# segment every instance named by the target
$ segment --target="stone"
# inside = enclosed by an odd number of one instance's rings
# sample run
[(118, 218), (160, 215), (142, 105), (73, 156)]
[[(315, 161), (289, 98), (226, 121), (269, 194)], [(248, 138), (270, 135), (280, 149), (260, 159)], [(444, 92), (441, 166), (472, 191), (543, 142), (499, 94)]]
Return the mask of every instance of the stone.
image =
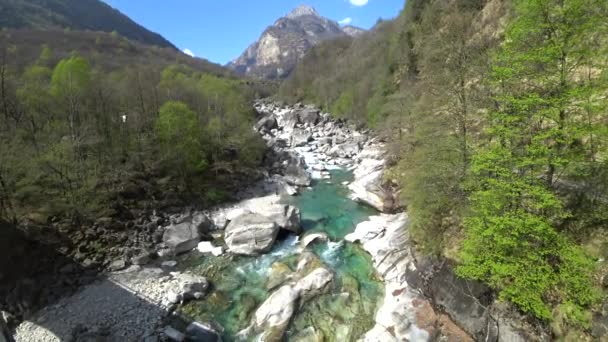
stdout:
[(297, 125), (299, 123), (299, 119), (297, 113), (293, 111), (290, 111), (286, 113), (279, 119), (279, 126), (285, 131), (289, 132), (293, 130)]
[(166, 229), (163, 235), (163, 242), (175, 255), (187, 252), (197, 247), (198, 244), (201, 238), (201, 234), (197, 225), (189, 222), (184, 222), (179, 224), (173, 225)]
[(264, 129), (269, 131), (278, 127), (277, 119), (273, 116), (266, 116), (262, 118), (256, 123), (255, 128), (258, 132)]
[(271, 290), (281, 285), (289, 279), (290, 279), (293, 272), (292, 271), (287, 264), (280, 262), (276, 262), (272, 264), (266, 285), (267, 290)]
[(126, 268), (128, 264), (127, 263), (124, 259), (114, 260), (109, 266), (108, 269), (112, 272), (120, 271)]
[(294, 130), (291, 137), (291, 146), (294, 147), (304, 146), (305, 145), (313, 139), (312, 134), (306, 131), (299, 129), (294, 129)]
[(382, 186), (385, 162), (383, 160), (370, 159), (363, 159), (354, 171), (354, 181), (348, 186), (351, 191), (351, 199), (370, 206), (382, 212), (389, 211), (391, 207), (388, 200), (391, 196), (386, 192)]
[(198, 244), (197, 249), (200, 253), (207, 254), (211, 254), (215, 256), (219, 256), (223, 255), (224, 251), (224, 248), (220, 246), (216, 247), (211, 242), (207, 241), (203, 241)]
[(282, 337), (295, 311), (302, 302), (311, 298), (321, 293), (328, 288), (328, 284), (333, 280), (333, 273), (324, 268), (318, 268), (294, 284), (290, 284), (284, 285), (272, 293), (255, 312), (252, 323), (250, 327), (240, 332), (239, 337), (246, 337), (254, 332), (264, 331), (263, 340), (281, 340)]
[(311, 183), (311, 178), (309, 174), (302, 167), (294, 165), (288, 165), (284, 172), (284, 178), (287, 183), (291, 185), (298, 186), (309, 186)]
[(131, 262), (133, 265), (137, 265), (142, 266), (148, 264), (151, 260), (151, 253), (147, 251), (145, 251), (131, 258)]
[(333, 157), (348, 158), (354, 157), (359, 153), (360, 149), (359, 144), (353, 142), (340, 144), (336, 146), (334, 141), (334, 146), (330, 149), (328, 154)]
[(282, 229), (290, 231), (298, 235), (301, 231), (301, 217), (300, 212), (298, 208), (290, 205), (282, 205), (277, 205), (271, 206), (265, 211), (261, 214), (270, 218)]
[(181, 342), (185, 341), (186, 337), (186, 335), (184, 334), (172, 327), (168, 326), (163, 331), (164, 335), (170, 340), (176, 342)]
[(249, 255), (258, 255), (269, 251), (273, 245), (280, 229), (274, 220), (259, 214), (251, 213), (245, 213), (233, 219), (228, 225), (225, 232), (225, 241), (230, 251), (236, 254)]
[(220, 333), (215, 329), (211, 325), (199, 322), (193, 322), (186, 327), (186, 333), (188, 341), (197, 342), (221, 342), (222, 340)]
[(207, 279), (201, 276), (197, 276), (188, 274), (181, 274), (176, 278), (179, 284), (178, 290), (184, 300), (195, 299), (200, 299), (204, 294), (207, 290), (209, 286)]
[(299, 117), (300, 121), (304, 124), (308, 124), (315, 125), (319, 122), (320, 117), (318, 109), (311, 108), (307, 108), (301, 111), (300, 110)]
[(305, 248), (312, 244), (313, 242), (320, 241), (326, 242), (329, 241), (329, 236), (325, 233), (313, 233), (305, 235), (300, 241), (301, 248)]
[(334, 277), (333, 273), (325, 268), (317, 268), (305, 277), (301, 279), (296, 283), (295, 290), (298, 291), (301, 301), (305, 301), (324, 292), (327, 288), (327, 285), (331, 283)]
[(161, 267), (169, 269), (175, 268), (179, 262), (171, 260), (169, 261), (165, 261), (161, 263)]

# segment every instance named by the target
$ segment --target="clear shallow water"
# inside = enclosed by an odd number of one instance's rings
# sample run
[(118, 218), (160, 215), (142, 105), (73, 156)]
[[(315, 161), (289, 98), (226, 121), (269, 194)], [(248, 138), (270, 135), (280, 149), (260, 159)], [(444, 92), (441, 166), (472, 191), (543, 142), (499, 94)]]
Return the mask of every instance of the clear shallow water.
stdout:
[[(325, 341), (345, 341), (354, 340), (373, 327), (375, 313), (381, 302), (384, 289), (375, 273), (369, 255), (358, 246), (343, 241), (344, 236), (353, 231), (357, 224), (366, 219), (375, 212), (348, 199), (348, 191), (342, 182), (351, 180), (351, 173), (343, 171), (333, 171), (331, 180), (319, 181), (310, 188), (302, 191), (302, 195), (286, 200), (301, 209), (304, 232), (325, 232), (332, 241), (314, 244), (312, 250), (318, 258), (317, 266), (323, 265), (336, 273), (331, 291), (304, 304), (295, 315), (285, 336), (288, 341), (312, 336), (323, 337)], [(192, 319), (217, 323), (225, 329), (224, 339), (231, 342), (237, 333), (248, 326), (255, 311), (280, 283), (284, 277), (295, 271), (300, 254), (298, 237), (291, 235), (276, 243), (271, 253), (256, 258), (248, 257), (218, 257), (190, 254), (181, 264), (188, 270), (208, 277), (213, 287), (205, 299), (190, 303), (180, 310)]]

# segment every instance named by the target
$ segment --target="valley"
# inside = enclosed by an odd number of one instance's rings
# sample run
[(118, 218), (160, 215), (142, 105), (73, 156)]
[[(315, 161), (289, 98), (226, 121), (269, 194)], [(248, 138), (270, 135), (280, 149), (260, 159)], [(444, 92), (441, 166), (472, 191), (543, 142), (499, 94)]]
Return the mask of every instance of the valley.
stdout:
[(602, 0), (467, 0), (349, 1), (241, 5), (200, 3), (148, 6), (122, 0), (0, 0), (0, 342), (28, 341), (492, 341), (604, 341), (608, 335), (608, 232), (608, 210), (605, 194), (608, 187), (608, 23), (608, 3)]

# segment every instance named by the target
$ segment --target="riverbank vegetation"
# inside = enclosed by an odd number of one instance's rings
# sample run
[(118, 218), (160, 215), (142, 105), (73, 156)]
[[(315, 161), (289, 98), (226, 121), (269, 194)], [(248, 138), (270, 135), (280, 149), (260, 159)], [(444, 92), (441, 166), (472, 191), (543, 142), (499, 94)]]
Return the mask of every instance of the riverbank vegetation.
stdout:
[[(106, 34), (83, 33), (84, 37), (68, 41), (72, 44), (96, 36), (99, 41), (97, 52), (86, 50), (66, 53), (65, 48), (37, 45), (37, 58), (30, 57), (35, 49), (28, 43), (7, 44), (20, 32), (6, 31), (0, 34), (8, 35), (0, 55), (0, 216), (10, 220), (28, 218), (43, 221), (56, 215), (112, 216), (115, 207), (128, 200), (171, 200), (172, 196), (190, 196), (189, 200), (210, 203), (221, 199), (238, 184), (239, 175), (250, 177), (247, 170), (260, 162), (264, 146), (261, 140), (251, 129), (255, 117), (251, 104), (258, 90), (250, 82), (231, 77), (226, 71), (219, 73), (210, 63), (193, 60), (179, 63), (185, 57), (176, 51), (163, 50), (166, 58), (161, 54), (145, 63), (138, 62), (144, 54), (130, 57), (129, 47), (146, 51), (160, 49), (156, 47), (148, 47)], [(106, 62), (114, 54), (125, 59), (121, 65)]]
[(495, 289), (501, 299), (514, 303), (521, 311), (546, 323), (553, 322), (555, 335), (564, 329), (590, 329), (592, 315), (602, 296), (599, 284), (607, 269), (594, 261), (608, 257), (606, 231), (608, 211), (605, 195), (608, 184), (606, 158), (608, 151), (608, 121), (606, 96), (608, 92), (606, 2), (599, 0), (522, 0), (506, 1), (484, 0), (423, 1), (409, 0), (399, 18), (378, 23), (374, 30), (359, 39), (322, 44), (311, 52), (281, 88), (280, 94), (284, 99), (311, 101), (340, 116), (356, 120), (377, 130), (389, 138), (395, 162), (389, 177), (399, 182), (411, 221), (410, 229), (420, 248), (427, 252), (457, 260), (459, 276), (484, 282)]

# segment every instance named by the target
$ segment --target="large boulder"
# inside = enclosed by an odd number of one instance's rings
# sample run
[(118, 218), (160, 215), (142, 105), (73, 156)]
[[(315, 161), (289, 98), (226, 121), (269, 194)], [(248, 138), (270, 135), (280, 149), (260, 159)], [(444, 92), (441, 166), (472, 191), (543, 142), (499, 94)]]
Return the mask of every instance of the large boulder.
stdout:
[(230, 251), (237, 254), (246, 255), (258, 255), (267, 252), (272, 248), (280, 228), (274, 220), (268, 217), (254, 213), (244, 213), (232, 220), (228, 225), (225, 232), (225, 241)]
[(308, 124), (315, 125), (319, 122), (320, 118), (319, 111), (318, 109), (308, 108), (306, 108), (299, 113), (299, 117), (300, 121), (304, 124)]
[(184, 223), (175, 224), (168, 227), (163, 234), (163, 241), (173, 254), (180, 254), (196, 248), (201, 239), (201, 231), (197, 225), (191, 222), (182, 222)]
[(266, 212), (262, 213), (266, 216), (270, 218), (282, 229), (290, 231), (296, 234), (301, 233), (301, 217), (299, 209), (296, 207), (288, 205), (282, 205), (278, 204), (269, 207)]

